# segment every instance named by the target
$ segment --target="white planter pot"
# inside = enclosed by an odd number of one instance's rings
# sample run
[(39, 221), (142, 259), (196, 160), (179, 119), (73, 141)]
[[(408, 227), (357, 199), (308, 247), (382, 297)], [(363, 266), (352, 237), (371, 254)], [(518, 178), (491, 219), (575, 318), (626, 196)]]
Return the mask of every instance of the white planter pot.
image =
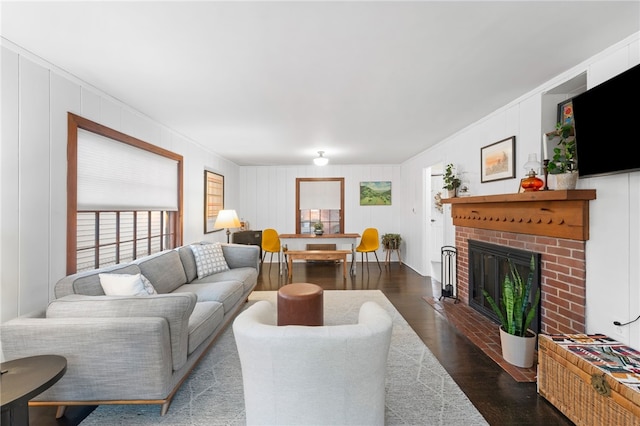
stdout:
[(537, 335), (532, 330), (528, 330), (525, 337), (516, 336), (506, 333), (500, 326), (500, 333), (502, 354), (504, 359), (511, 364), (523, 368), (529, 368), (533, 366), (534, 360), (535, 348)]
[(447, 190), (448, 198), (455, 198), (456, 196), (456, 189), (451, 189), (453, 190)]
[(572, 172), (568, 173), (558, 174), (554, 175), (556, 179), (556, 190), (568, 190), (576, 188), (578, 176), (578, 172)]

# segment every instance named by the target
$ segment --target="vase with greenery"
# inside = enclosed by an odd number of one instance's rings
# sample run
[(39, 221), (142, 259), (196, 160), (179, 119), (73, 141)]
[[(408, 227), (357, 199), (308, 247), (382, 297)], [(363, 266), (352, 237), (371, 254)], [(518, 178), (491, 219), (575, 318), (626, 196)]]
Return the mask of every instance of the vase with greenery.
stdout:
[[(540, 288), (535, 294), (533, 303), (529, 302), (535, 270), (535, 261), (532, 255), (527, 282), (523, 281), (516, 267), (510, 259), (508, 260), (509, 269), (503, 281), (500, 308), (487, 291), (483, 289), (483, 295), (500, 320), (501, 343), (503, 356), (507, 362), (520, 367), (529, 368), (533, 363), (533, 355), (535, 348), (536, 334), (528, 328), (536, 314), (538, 305), (540, 301)], [(514, 349), (510, 344), (516, 344)], [(508, 336), (515, 336), (515, 339)]]
[(395, 250), (399, 248), (401, 243), (402, 239), (400, 234), (392, 233), (385, 233), (381, 238), (382, 246), (387, 250), (391, 249)]
[(313, 224), (314, 233), (317, 235), (322, 235), (324, 231), (323, 230), (323, 226), (322, 222), (318, 221)]
[[(548, 135), (558, 139), (557, 145), (553, 150), (553, 156), (547, 167), (549, 173), (556, 176), (556, 189), (574, 189), (577, 177), (577, 166), (576, 143), (574, 128), (573, 124), (569, 123), (557, 123), (555, 130)], [(570, 180), (567, 184), (561, 183), (565, 180)]]
[(453, 170), (453, 164), (448, 164), (445, 169), (445, 173), (443, 177), (443, 189), (448, 189), (450, 197), (455, 197), (456, 193), (456, 189), (461, 185), (461, 179), (457, 177)]

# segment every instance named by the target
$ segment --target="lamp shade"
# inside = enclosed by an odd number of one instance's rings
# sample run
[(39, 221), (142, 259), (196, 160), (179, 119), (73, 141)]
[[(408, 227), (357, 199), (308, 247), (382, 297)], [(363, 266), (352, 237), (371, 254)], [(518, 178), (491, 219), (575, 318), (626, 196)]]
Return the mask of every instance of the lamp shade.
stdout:
[(238, 228), (242, 226), (235, 210), (221, 210), (219, 212), (214, 225), (214, 228)]
[(323, 156), (324, 152), (325, 151), (318, 151), (319, 156), (313, 159), (315, 165), (319, 166), (323, 166), (327, 165), (329, 160), (325, 157)]

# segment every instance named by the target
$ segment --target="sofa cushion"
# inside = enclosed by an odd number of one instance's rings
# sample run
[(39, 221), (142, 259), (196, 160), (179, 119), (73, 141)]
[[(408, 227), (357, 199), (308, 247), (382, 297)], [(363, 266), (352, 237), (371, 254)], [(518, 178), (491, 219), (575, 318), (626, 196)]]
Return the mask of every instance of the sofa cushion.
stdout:
[(258, 272), (256, 268), (246, 267), (241, 267), (239, 268), (235, 268), (222, 272), (208, 276), (202, 279), (197, 279), (191, 282), (193, 284), (197, 284), (210, 282), (235, 281), (242, 282), (244, 291), (247, 292), (253, 289), (257, 281)]
[(153, 285), (159, 294), (164, 294), (172, 292), (177, 288), (186, 282), (186, 276), (179, 253), (175, 250), (167, 250), (160, 253), (139, 259), (133, 262), (138, 265), (142, 273)]
[(224, 256), (220, 243), (216, 243), (212, 244), (190, 245), (194, 255), (197, 271), (198, 279), (201, 279), (212, 274), (224, 271), (229, 269)]
[(105, 294), (111, 296), (126, 296), (130, 295), (139, 296), (146, 296), (152, 294), (157, 294), (155, 289), (148, 279), (141, 274), (112, 274), (100, 273), (99, 276), (101, 285)]
[(223, 252), (227, 263), (231, 269), (243, 267), (251, 267), (257, 270), (260, 266), (260, 247), (255, 245), (236, 244), (233, 243), (229, 244), (221, 244)]
[(69, 295), (51, 302), (46, 310), (46, 318), (131, 318), (132, 322), (141, 317), (156, 317), (163, 318), (168, 322), (171, 344), (171, 350), (173, 369), (177, 370), (185, 364), (187, 359), (189, 321), (196, 304), (197, 298), (194, 293), (174, 293), (166, 294), (151, 295), (147, 297), (127, 296), (97, 296)]
[(182, 246), (178, 248), (178, 252), (180, 256), (186, 276), (187, 280), (187, 284), (197, 278), (197, 269), (193, 252), (190, 246)]
[(243, 284), (237, 281), (224, 281), (222, 282), (197, 284), (195, 283), (186, 284), (180, 287), (177, 291), (182, 292), (190, 292), (196, 294), (199, 302), (206, 301), (215, 301), (223, 304), (225, 314), (231, 310), (240, 300), (243, 294)]
[(189, 325), (188, 354), (192, 353), (222, 324), (224, 317), (224, 308), (222, 304), (218, 302), (209, 301), (196, 303), (194, 310), (189, 318)]

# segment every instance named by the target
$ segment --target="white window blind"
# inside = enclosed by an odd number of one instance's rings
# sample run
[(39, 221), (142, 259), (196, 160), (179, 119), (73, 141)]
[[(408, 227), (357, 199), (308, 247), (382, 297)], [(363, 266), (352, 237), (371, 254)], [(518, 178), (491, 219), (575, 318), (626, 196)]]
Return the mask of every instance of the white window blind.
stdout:
[(299, 206), (300, 210), (311, 209), (341, 210), (341, 181), (301, 181), (299, 185)]
[(133, 210), (145, 210), (178, 211), (178, 162), (166, 157), (78, 128), (77, 185), (77, 207), (79, 211), (96, 210), (108, 211)]

